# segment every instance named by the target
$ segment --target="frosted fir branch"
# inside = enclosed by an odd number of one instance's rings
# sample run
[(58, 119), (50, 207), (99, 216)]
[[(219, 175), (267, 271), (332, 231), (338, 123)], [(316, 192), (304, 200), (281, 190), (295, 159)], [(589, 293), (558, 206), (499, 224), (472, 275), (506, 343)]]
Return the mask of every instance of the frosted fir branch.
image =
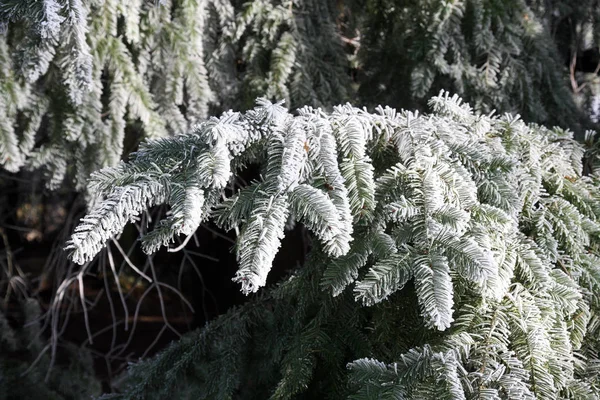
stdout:
[(47, 40), (37, 44), (31, 44), (22, 50), (21, 60), (21, 68), (28, 83), (32, 83), (35, 82), (48, 71), (51, 63), (54, 59), (56, 52), (55, 44), (48, 40)]
[(63, 7), (55, 0), (42, 0), (43, 18), (39, 25), (39, 31), (41, 39), (57, 40), (63, 21), (66, 19), (60, 15)]
[(190, 235), (194, 233), (204, 218), (203, 209), (205, 198), (204, 193), (200, 185), (195, 185), (194, 182), (184, 182), (183, 185), (171, 188), (169, 203), (173, 205), (172, 208), (173, 217), (178, 223), (180, 227), (174, 233), (179, 234)]
[(422, 210), (403, 196), (401, 196), (398, 200), (384, 206), (386, 217), (386, 219), (398, 223), (404, 222), (422, 214)]
[(420, 256), (415, 258), (413, 268), (415, 281), (415, 285), (418, 295), (421, 312), (425, 319), (426, 326), (440, 330), (444, 330), (450, 327), (453, 320), (452, 316), (453, 312), (453, 287), (451, 278), (449, 274), (449, 268), (448, 259), (444, 256), (437, 254), (431, 254), (426, 256)]
[[(233, 113), (227, 113), (220, 119), (214, 118), (196, 127), (192, 134), (157, 140), (143, 144), (138, 152), (132, 155), (132, 162), (98, 172), (89, 188), (107, 196), (77, 230), (67, 248), (72, 251), (74, 261), (82, 262), (96, 253), (107, 239), (121, 230), (128, 219), (154, 204), (166, 202), (172, 206), (173, 217), (158, 226), (159, 231), (144, 241), (144, 250), (150, 251), (168, 243), (173, 236), (180, 234), (190, 235), (218, 203), (214, 201), (230, 179), (232, 158), (263, 137), (279, 141), (283, 138), (281, 131), (291, 127), (283, 124), (286, 115), (278, 104), (260, 101), (260, 106), (243, 116)], [(262, 248), (240, 247), (238, 254), (242, 264), (240, 271), (248, 282), (244, 287), (253, 292), (263, 284), (283, 233), (283, 229), (290, 207), (285, 192), (292, 189), (294, 182), (301, 178), (298, 176), (284, 186), (264, 186), (267, 191), (277, 190), (274, 195), (258, 194), (259, 199), (252, 199), (252, 204), (260, 204), (260, 198), (272, 199), (273, 207), (265, 204), (264, 217), (250, 219), (243, 235), (246, 244), (268, 244)], [(130, 200), (123, 206), (114, 200), (131, 191), (135, 193), (149, 182), (166, 182), (167, 177), (171, 180), (160, 195), (151, 196), (142, 201), (140, 195), (134, 194), (141, 204), (132, 205)], [(307, 162), (305, 158), (290, 164), (285, 144), (280, 152), (271, 152), (272, 177), (276, 179), (288, 170), (302, 170)], [(347, 236), (331, 243), (333, 253), (348, 251)], [(294, 142), (289, 140), (288, 148), (302, 148), (304, 140)], [(204, 204), (202, 192), (208, 188), (212, 200)], [(86, 234), (93, 239), (88, 243), (81, 240)], [(109, 228), (105, 222), (115, 220)], [(294, 128), (296, 132), (302, 132), (301, 128)], [(270, 232), (274, 230), (278, 232), (273, 236)], [(263, 221), (267, 227), (263, 229)]]
[(75, 262), (81, 264), (91, 260), (105, 245), (108, 240), (122, 231), (126, 224), (143, 211), (154, 205), (162, 203), (167, 199), (168, 185), (153, 181), (137, 182), (131, 185), (116, 188), (100, 205), (83, 218), (67, 244), (66, 250), (71, 250), (70, 257)]
[(25, 161), (23, 154), (19, 146), (18, 139), (10, 118), (8, 116), (14, 112), (10, 112), (9, 105), (2, 94), (0, 94), (0, 113), (6, 117), (0, 119), (0, 165), (7, 170), (11, 172), (17, 172), (24, 163)]
[(353, 214), (359, 217), (369, 217), (371, 212), (375, 207), (374, 193), (375, 189), (373, 174), (373, 169), (370, 158), (366, 157), (359, 160), (351, 159), (344, 159), (341, 168), (342, 175), (346, 182), (348, 193), (349, 203)]
[(182, 224), (174, 218), (171, 217), (166, 219), (160, 220), (152, 230), (143, 236), (141, 246), (144, 253), (149, 255), (154, 253), (164, 246), (166, 247), (175, 240), (176, 232), (180, 231), (179, 227)]
[(29, 99), (29, 100), (35, 102), (36, 106), (32, 109), (22, 111), (28, 122), (21, 133), (21, 139), (19, 145), (19, 149), (25, 158), (30, 155), (35, 146), (35, 138), (42, 122), (44, 116), (48, 110), (50, 103), (47, 98), (31, 93)]
[(335, 107), (331, 117), (332, 121), (333, 133), (337, 140), (339, 151), (344, 157), (340, 167), (342, 175), (345, 180), (350, 204), (353, 214), (368, 218), (375, 206), (374, 193), (375, 188), (371, 160), (367, 154), (366, 149), (367, 140), (372, 139), (372, 129), (370, 119), (360, 110), (347, 105)]
[[(290, 340), (310, 341), (309, 351), (297, 345), (282, 364), (305, 369), (284, 374), (277, 389), (282, 396), (308, 381), (314, 366), (311, 355), (322, 356), (338, 326), (344, 326), (343, 341), (361, 349), (359, 357), (370, 352), (368, 337), (397, 331), (397, 321), (417, 338), (436, 343), (396, 352), (396, 360), (358, 359), (348, 365), (356, 398), (386, 397), (429, 398), (551, 398), (574, 394), (594, 397), (592, 372), (598, 361), (593, 349), (599, 328), (594, 319), (600, 284), (597, 245), (599, 211), (595, 177), (561, 176), (562, 172), (578, 174), (568, 149), (561, 153), (553, 144), (565, 135), (516, 122), (511, 116), (495, 117), (476, 115), (457, 100), (442, 94), (438, 100), (440, 114), (424, 115), (381, 109), (376, 115), (344, 105), (337, 116), (306, 107), (294, 116), (277, 105), (263, 102), (246, 113), (228, 112), (197, 125), (191, 133), (144, 143), (130, 161), (95, 174), (92, 188), (106, 200), (93, 210), (101, 221), (113, 221), (106, 217), (118, 211), (114, 196), (148, 182), (165, 182), (164, 203), (171, 205), (171, 214), (141, 239), (144, 250), (150, 252), (171, 243), (177, 234), (190, 234), (201, 220), (211, 218), (221, 227), (240, 231), (236, 247), (239, 269), (233, 278), (247, 295), (264, 286), (287, 226), (300, 220), (320, 243), (314, 247), (316, 264), (309, 265), (279, 286), (275, 295), (289, 320), (285, 301), (299, 316), (288, 321), (300, 330)], [(86, 219), (77, 232), (80, 260), (101, 248), (103, 223)], [(231, 180), (245, 163), (257, 164), (262, 174), (256, 180), (238, 189), (242, 182)], [(377, 323), (406, 304), (419, 307), (389, 325)], [(360, 162), (372, 170), (370, 179), (359, 179), (344, 170)], [(364, 218), (362, 207), (366, 190), (373, 195), (368, 218)], [(357, 329), (359, 316), (368, 316), (369, 332)], [(362, 121), (360, 127), (339, 122), (346, 118)], [(131, 206), (131, 214), (147, 208), (147, 204)], [(231, 184), (232, 196), (225, 199), (224, 185)], [(381, 304), (363, 315), (360, 307)], [(415, 291), (406, 295), (392, 296), (408, 287)], [(272, 309), (250, 306), (273, 317)], [(320, 272), (320, 286), (326, 298), (315, 292)], [(353, 296), (360, 304), (346, 304)], [(543, 166), (552, 166), (553, 171), (542, 171)], [(311, 322), (305, 326), (306, 309)], [(329, 325), (332, 318), (343, 322)]]
[(290, 200), (292, 207), (292, 211), (296, 217), (306, 225), (319, 239), (325, 243), (325, 252), (334, 257), (338, 257), (348, 252), (349, 248), (349, 242), (343, 232), (344, 228), (340, 222), (336, 208), (332, 201), (325, 193), (306, 184), (302, 184), (295, 187), (290, 196)]
[(284, 32), (278, 42), (271, 55), (271, 65), (269, 75), (267, 79), (268, 85), (266, 92), (266, 97), (271, 98), (284, 98), (289, 104), (289, 93), (286, 85), (295, 65), (296, 58), (298, 47), (292, 34), (288, 32)]
[[(0, 145), (0, 163), (8, 172), (17, 172), (24, 163), (24, 160), (18, 146), (17, 141), (11, 126), (7, 124), (0, 124)], [(2, 111), (1, 106), (0, 111)]]
[(237, 226), (241, 222), (245, 222), (250, 216), (253, 209), (253, 202), (258, 193), (264, 192), (264, 188), (262, 184), (255, 182), (240, 190), (234, 195), (226, 199), (219, 204), (215, 211), (217, 225), (228, 231)]
[(458, 267), (457, 270), (461, 272), (463, 276), (472, 281), (479, 284), (483, 284), (487, 279), (498, 274), (498, 266), (493, 257), (492, 251), (488, 248), (480, 246), (473, 238), (466, 235), (459, 240), (448, 244), (449, 254)]
[(86, 37), (88, 31), (87, 24), (87, 20), (88, 12), (87, 7), (82, 4), (81, 0), (68, 0), (65, 5), (65, 20), (64, 27), (70, 31), (67, 35), (68, 41), (64, 46), (68, 49), (67, 53), (62, 58), (59, 63), (65, 76), (64, 81), (69, 89), (69, 94), (72, 104), (79, 105), (82, 103), (84, 95), (91, 90), (92, 80), (92, 68), (93, 58), (90, 52), (90, 48), (87, 42)]
[(457, 94), (451, 95), (447, 92), (442, 90), (438, 95), (431, 98), (428, 103), (433, 112), (443, 116), (448, 116), (456, 119), (461, 122), (472, 122), (475, 118), (472, 112), (471, 106), (467, 103), (463, 103), (462, 99)]
[(370, 240), (368, 233), (363, 231), (361, 235), (357, 235), (348, 253), (340, 257), (331, 260), (324, 271), (320, 283), (321, 288), (331, 292), (334, 297), (339, 295), (352, 283), (357, 279), (360, 269), (364, 267), (368, 262), (368, 258), (371, 253)]
[(209, 187), (223, 189), (230, 180), (232, 174), (230, 164), (230, 154), (224, 143), (219, 143), (203, 153), (197, 158), (197, 165), (196, 169), (198, 181), (202, 187)]
[(344, 239), (350, 241), (353, 230), (352, 218), (352, 212), (348, 195), (348, 190), (337, 159), (338, 149), (336, 139), (333, 134), (333, 125), (328, 121), (327, 116), (321, 109), (313, 109), (309, 106), (299, 110), (299, 114), (307, 117), (305, 128), (309, 131), (305, 147), (311, 160), (313, 172), (317, 174), (322, 174), (325, 179), (325, 185), (327, 189), (327, 194), (331, 199), (336, 208), (342, 228), (341, 233), (349, 236)]
[[(520, 134), (532, 149), (528, 158), (513, 157), (515, 137), (506, 137), (505, 130), (515, 128), (511, 119), (485, 117), (492, 133), (484, 135), (466, 117), (422, 115), (383, 109), (376, 115), (346, 105), (329, 114), (306, 106), (294, 117), (279, 104), (259, 99), (255, 108), (243, 113), (228, 112), (195, 125), (190, 133), (143, 143), (130, 161), (96, 173), (89, 188), (100, 198), (100, 213), (115, 214), (115, 204), (105, 202), (121, 190), (148, 182), (168, 182), (169, 193), (163, 202), (171, 206), (173, 216), (158, 224), (155, 232), (142, 239), (146, 252), (170, 243), (177, 234), (191, 234), (203, 219), (213, 218), (222, 228), (239, 230), (236, 253), (241, 266), (234, 279), (246, 294), (263, 287), (287, 225), (299, 219), (311, 230), (325, 254), (331, 257), (320, 286), (337, 296), (355, 282), (354, 296), (366, 304), (375, 304), (401, 289), (408, 279), (414, 279), (420, 311), (429, 328), (447, 330), (453, 322), (454, 284), (471, 281), (470, 290), (487, 300), (500, 300), (515, 278), (538, 288), (552, 288), (556, 278), (549, 273), (555, 262), (579, 260), (583, 248), (572, 243), (572, 235), (583, 236), (583, 244), (599, 230), (594, 207), (584, 204), (572, 205), (566, 198), (563, 216), (553, 209), (564, 202), (559, 194), (546, 195), (544, 183), (558, 178), (554, 175), (521, 181), (530, 198), (544, 199), (536, 204), (544, 209), (547, 222), (540, 226), (569, 254), (547, 257), (543, 246), (519, 233), (518, 221), (535, 216), (538, 225), (542, 219), (514, 194), (514, 172), (520, 181), (526, 168), (539, 168), (542, 152), (534, 153), (546, 143), (546, 131), (519, 124)], [(252, 162), (262, 166), (263, 176), (226, 200), (221, 193), (241, 166)], [(90, 258), (101, 248), (102, 238), (93, 246), (79, 246), (86, 234), (103, 238), (119, 232), (89, 223), (77, 233), (78, 261)], [(375, 165), (370, 156), (377, 152), (390, 155), (391, 165)], [(573, 174), (571, 158), (557, 156), (555, 161)], [(392, 262), (407, 248), (412, 249), (400, 268)], [(477, 153), (466, 148), (470, 136), (477, 137)], [(440, 102), (457, 102), (442, 95)], [(147, 207), (135, 205), (134, 214)], [(512, 141), (505, 149), (503, 140)]]
[(362, 159), (366, 154), (366, 145), (368, 140), (372, 138), (370, 122), (366, 115), (362, 114), (360, 110), (356, 109), (349, 105), (335, 107), (332, 116), (333, 121), (332, 125), (334, 129), (333, 132), (340, 144), (340, 152), (346, 157), (357, 159)]
[(277, 190), (284, 192), (292, 189), (300, 182), (306, 180), (307, 176), (305, 167), (308, 160), (305, 148), (307, 137), (302, 125), (295, 121), (291, 120), (282, 128), (281, 136), (274, 134), (268, 150), (269, 154), (269, 163), (267, 167), (267, 179), (271, 179), (277, 181)]
[(521, 321), (522, 329), (514, 329), (513, 347), (517, 355), (523, 362), (529, 373), (534, 384), (531, 389), (536, 398), (552, 398), (557, 391), (555, 380), (552, 375), (552, 370), (548, 366), (549, 359), (555, 359), (555, 355), (550, 342), (551, 319), (543, 319), (541, 309), (544, 305), (542, 299), (533, 297), (522, 285), (515, 285), (514, 289), (507, 294), (507, 302), (513, 321)]
[(410, 261), (413, 254), (409, 251), (404, 250), (392, 255), (388, 258), (380, 260), (371, 267), (364, 278), (355, 285), (354, 292), (355, 299), (361, 301), (363, 305), (369, 306), (380, 302), (384, 300), (390, 295), (401, 289), (412, 276), (412, 269)]
[[(427, 344), (421, 347), (415, 347), (400, 355), (398, 361), (387, 364), (374, 359), (362, 358), (347, 364), (347, 367), (350, 371), (350, 380), (361, 387), (358, 398), (367, 397), (374, 394), (393, 394), (400, 399), (413, 395), (430, 397), (437, 392), (442, 392), (449, 398), (462, 399), (466, 398), (459, 374), (461, 361), (460, 353), (469, 353), (469, 349), (473, 344), (473, 340), (466, 335), (457, 335), (454, 337), (450, 336), (446, 341), (449, 345), (454, 344), (451, 348), (442, 345), (435, 348)], [(426, 390), (428, 393), (418, 393), (419, 389)], [(420, 386), (423, 382), (426, 386)], [(457, 343), (452, 343), (453, 339)]]
[(108, 37), (106, 40), (106, 48), (104, 49), (107, 53), (109, 62), (109, 66), (114, 73), (122, 76), (122, 82), (129, 94), (127, 98), (128, 109), (131, 114), (141, 120), (146, 130), (147, 137), (152, 138), (158, 138), (166, 135), (165, 123), (158, 115), (156, 111), (156, 104), (142, 78), (137, 72), (132, 60), (131, 60), (128, 49), (122, 41), (114, 37)]
[(242, 231), (238, 240), (239, 245), (238, 256), (239, 268), (233, 280), (241, 284), (241, 291), (246, 294), (257, 291), (260, 287), (266, 285), (266, 279), (274, 258), (279, 248), (284, 235), (284, 227), (288, 216), (287, 197), (265, 196), (255, 200), (253, 216)]
[(137, 44), (140, 40), (140, 33), (139, 28), (140, 22), (141, 0), (132, 0), (125, 3), (119, 5), (121, 9), (120, 12), (124, 16), (125, 28), (125, 35), (127, 39), (130, 43)]
[(380, 226), (374, 230), (369, 233), (369, 249), (371, 253), (375, 259), (385, 259), (399, 252), (398, 246), (396, 242), (395, 237), (379, 229), (383, 229), (384, 228)]

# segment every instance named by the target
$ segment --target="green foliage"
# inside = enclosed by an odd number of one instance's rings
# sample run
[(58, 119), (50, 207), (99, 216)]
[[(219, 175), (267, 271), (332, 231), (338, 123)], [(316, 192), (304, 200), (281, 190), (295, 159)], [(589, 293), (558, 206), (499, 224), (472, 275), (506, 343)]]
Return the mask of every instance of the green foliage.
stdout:
[[(149, 205), (165, 202), (174, 210), (160, 236), (163, 241), (183, 232), (181, 228), (198, 210), (225, 228), (239, 230), (237, 253), (240, 264), (235, 279), (247, 294), (263, 286), (289, 217), (305, 222), (316, 238), (308, 263), (283, 282), (174, 345), (154, 359), (133, 367), (119, 398), (160, 398), (166, 396), (213, 398), (301, 397), (400, 398), (592, 398), (600, 395), (596, 372), (598, 285), (599, 184), (597, 175), (582, 176), (583, 147), (572, 139), (571, 132), (526, 124), (513, 116), (492, 117), (474, 113), (469, 105), (443, 92), (429, 101), (432, 113), (427, 115), (379, 107), (374, 114), (345, 104), (329, 114), (306, 106), (294, 117), (279, 105), (260, 100), (257, 107), (242, 114), (230, 112), (199, 125), (192, 133), (145, 143), (130, 161), (94, 174), (91, 189), (101, 198), (76, 231), (69, 245), (76, 262), (89, 261), (109, 238), (121, 230), (121, 223)], [(239, 159), (261, 166), (260, 180), (223, 199), (227, 178), (237, 173)], [(153, 194), (129, 197), (123, 195), (154, 185), (160, 189)], [(360, 161), (367, 166), (346, 177), (343, 169)], [(192, 194), (177, 187), (196, 187)], [(209, 169), (201, 163), (212, 159)], [(223, 157), (210, 157), (222, 150)]]
[(38, 304), (33, 300), (28, 300), (21, 306), (10, 304), (15, 311), (10, 314), (4, 310), (0, 312), (0, 352), (2, 356), (0, 360), (0, 399), (4, 400), (40, 398), (57, 400), (87, 398), (101, 394), (101, 386), (94, 376), (92, 361), (89, 353), (83, 349), (77, 348), (72, 345), (59, 349), (61, 356), (68, 360), (68, 364), (64, 365), (55, 362), (56, 355), (45, 342), (43, 335), (40, 317), (41, 313)]
[[(511, 0), (507, 1), (489, 0), (427, 0), (401, 6), (395, 1), (367, 0), (361, 51), (365, 79), (360, 88), (361, 97), (369, 104), (377, 105), (382, 103), (398, 107), (417, 107), (442, 88), (459, 94), (480, 111), (486, 113), (492, 111), (519, 113), (527, 121), (580, 129), (585, 120), (577, 109), (569, 82), (568, 59), (580, 51), (598, 46), (598, 36), (592, 34), (600, 9), (596, 0), (579, 2)], [(576, 94), (580, 103), (594, 101), (595, 96)], [(577, 73), (581, 82), (598, 78)]]
[[(331, 2), (307, 1), (299, 7), (290, 1), (256, 1), (237, 8), (227, 0), (205, 0), (131, 1), (28, 0), (3, 2), (0, 6), (0, 21), (8, 21), (8, 30), (0, 36), (0, 113), (5, 117), (0, 124), (0, 164), (13, 173), (23, 167), (45, 169), (48, 173), (48, 186), (58, 188), (67, 176), (82, 191), (90, 173), (100, 167), (113, 166), (144, 138), (154, 138), (186, 132), (195, 123), (207, 117), (209, 108), (218, 109), (224, 107), (248, 108), (258, 95), (287, 99), (292, 104), (332, 104), (346, 99), (349, 81), (344, 71), (346, 59), (340, 42), (335, 39), (334, 8)], [(312, 38), (315, 34), (326, 37), (321, 46), (315, 47)], [(75, 166), (69, 161), (73, 156), (76, 160)]]
[[(174, 236), (182, 233), (191, 235), (203, 220), (207, 220), (216, 208), (227, 214), (233, 208), (236, 217), (246, 221), (241, 231), (238, 246), (239, 270), (235, 280), (242, 283), (244, 293), (253, 292), (266, 283), (266, 277), (281, 241), (290, 210), (321, 238), (329, 255), (338, 256), (348, 252), (352, 229), (347, 193), (338, 167), (329, 151), (334, 151), (334, 147), (320, 147), (320, 142), (333, 143), (332, 131), (309, 129), (316, 124), (326, 124), (319, 111), (307, 109), (302, 117), (294, 119), (278, 104), (272, 104), (262, 100), (262, 105), (244, 114), (227, 112), (219, 119), (213, 118), (196, 126), (193, 134), (163, 139), (142, 145), (132, 161), (94, 174), (90, 189), (94, 195), (106, 198), (83, 219), (68, 245), (74, 262), (83, 263), (90, 260), (112, 236), (120, 232), (128, 221), (135, 217), (145, 208), (165, 202), (171, 206), (172, 215), (160, 223), (160, 229), (143, 238), (145, 249), (150, 251), (167, 244)], [(264, 159), (264, 179), (252, 196), (243, 196), (230, 202), (231, 208), (220, 206), (221, 194), (232, 174), (232, 160), (238, 157), (250, 163)], [(337, 190), (341, 193), (332, 197), (313, 183), (329, 179), (333, 191)], [(349, 193), (359, 192), (357, 188), (348, 188)], [(232, 220), (231, 216), (224, 216), (220, 220)], [(256, 149), (265, 149), (265, 157)], [(325, 171), (323, 160), (330, 163)], [(114, 190), (115, 182), (120, 186)]]
[[(577, 57), (598, 47), (597, 21), (600, 11), (597, 0), (573, 3), (564, 1), (431, 0), (398, 5), (393, 1), (254, 0), (247, 2), (224, 0), (107, 1), (53, 0), (5, 0), (0, 6), (0, 18), (6, 31), (0, 34), (0, 114), (7, 116), (0, 123), (0, 165), (13, 173), (23, 167), (46, 170), (48, 186), (58, 188), (66, 178), (81, 192), (90, 173), (101, 167), (113, 166), (143, 139), (182, 133), (212, 112), (231, 108), (244, 110), (250, 108), (255, 98), (284, 99), (290, 107), (328, 107), (350, 99), (362, 104), (425, 109), (425, 101), (442, 88), (458, 93), (479, 111), (518, 112), (528, 121), (574, 129), (579, 135), (598, 118), (598, 74), (580, 71)], [(369, 174), (367, 162), (355, 159), (342, 167), (345, 179), (363, 179)], [(373, 194), (365, 186), (364, 198), (352, 199), (354, 209)], [(347, 121), (358, 128), (359, 120)]]
[[(579, 136), (598, 119), (599, 74), (583, 65), (582, 55), (598, 49), (599, 1), (459, 0), (394, 1), (234, 0), (4, 0), (0, 8), (0, 166), (10, 172), (43, 169), (50, 189), (68, 182), (88, 195), (89, 211), (66, 246), (74, 263), (87, 263), (130, 222), (153, 206), (166, 205), (170, 212), (140, 239), (147, 255), (170, 245), (180, 234), (189, 239), (200, 225), (209, 221), (237, 233), (238, 272), (233, 278), (247, 295), (264, 286), (288, 225), (299, 221), (314, 237), (310, 261), (278, 286), (270, 288), (164, 351), (157, 357), (133, 366), (117, 398), (318, 398), (600, 398), (598, 375), (600, 282), (598, 141), (587, 131), (587, 162), (583, 164), (584, 148), (573, 140), (569, 127)], [(49, 399), (98, 393), (87, 368), (76, 363), (42, 377), (50, 363), (38, 334), (26, 340), (1, 316), (0, 387), (11, 386), (18, 379)], [(260, 178), (241, 187), (238, 175), (248, 164), (260, 167)], [(339, 102), (372, 105), (382, 104), (432, 112), (427, 115), (378, 106), (374, 113)], [(20, 376), (24, 366), (13, 354), (40, 355), (30, 375)], [(531, 126), (508, 114), (494, 118), (491, 111), (519, 113)], [(465, 104), (440, 89), (458, 93), (474, 107)], [(275, 101), (282, 99), (297, 112), (291, 114)], [(233, 107), (219, 118), (207, 116)]]

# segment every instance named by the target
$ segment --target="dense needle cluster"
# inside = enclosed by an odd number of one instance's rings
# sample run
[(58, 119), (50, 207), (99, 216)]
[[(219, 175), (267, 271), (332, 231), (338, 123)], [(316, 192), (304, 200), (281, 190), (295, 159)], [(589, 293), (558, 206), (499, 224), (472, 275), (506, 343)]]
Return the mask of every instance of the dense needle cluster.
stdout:
[[(89, 261), (111, 236), (120, 232), (125, 223), (153, 204), (168, 203), (172, 212), (141, 240), (147, 252), (168, 244), (175, 234), (191, 234), (201, 221), (211, 219), (225, 229), (239, 229), (237, 252), (240, 267), (235, 277), (246, 294), (263, 286), (289, 219), (301, 221), (316, 238), (311, 258), (295, 275), (240, 309), (231, 312), (132, 371), (130, 397), (148, 396), (151, 388), (209, 393), (271, 393), (277, 399), (300, 393), (335, 393), (370, 399), (385, 394), (403, 398), (558, 398), (587, 398), (599, 395), (597, 377), (598, 297), (600, 281), (598, 247), (600, 200), (597, 175), (582, 176), (583, 149), (566, 131), (529, 125), (510, 115), (495, 117), (477, 114), (457, 97), (443, 92), (429, 101), (432, 113), (427, 115), (379, 107), (374, 113), (347, 105), (335, 107), (331, 113), (305, 106), (292, 116), (280, 105), (260, 100), (257, 107), (245, 113), (228, 112), (198, 125), (188, 134), (146, 142), (129, 162), (93, 174), (90, 191), (100, 199), (82, 221), (68, 245), (75, 262)], [(225, 189), (242, 166), (249, 163), (261, 166), (261, 178), (227, 196)], [(177, 380), (185, 370), (190, 377), (189, 385)], [(168, 379), (155, 379), (168, 371)], [(247, 392), (240, 385), (251, 385)]]
[(82, 191), (91, 171), (116, 164), (139, 140), (186, 132), (193, 124), (214, 113), (229, 109), (248, 110), (257, 96), (285, 100), (290, 107), (328, 107), (351, 99), (354, 103), (423, 109), (428, 99), (442, 88), (461, 95), (477, 110), (519, 113), (527, 121), (573, 128), (582, 136), (591, 119), (598, 121), (600, 99), (596, 65), (587, 68), (580, 56), (598, 50), (600, 7), (599, 0), (567, 1), (425, 0), (398, 6), (396, 0), (253, 0), (248, 2), (225, 0), (91, 0), (4, 0), (0, 5), (0, 116), (0, 167), (12, 172), (25, 168), (46, 170), (48, 186), (55, 189), (67, 182)]

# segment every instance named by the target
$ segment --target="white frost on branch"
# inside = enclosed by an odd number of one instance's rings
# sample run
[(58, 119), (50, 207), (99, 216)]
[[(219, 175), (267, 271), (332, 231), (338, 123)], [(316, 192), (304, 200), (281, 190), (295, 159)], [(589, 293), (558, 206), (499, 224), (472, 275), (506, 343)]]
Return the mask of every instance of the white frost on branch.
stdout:
[[(542, 179), (560, 180), (562, 189), (591, 191), (589, 182), (564, 180), (563, 172), (576, 177), (581, 170), (576, 143), (556, 147), (552, 132), (536, 126), (528, 126), (508, 116), (500, 117), (477, 116), (457, 98), (443, 93), (431, 102), (439, 114), (423, 115), (380, 108), (375, 114), (347, 105), (336, 108), (332, 115), (306, 106), (294, 117), (281, 106), (259, 98), (256, 108), (244, 113), (229, 112), (198, 124), (190, 133), (143, 143), (129, 162), (96, 173), (90, 188), (106, 200), (100, 201), (77, 229), (69, 245), (74, 261), (84, 262), (92, 258), (112, 235), (119, 233), (130, 218), (154, 204), (167, 203), (173, 212), (142, 239), (144, 250), (150, 252), (170, 243), (177, 234), (191, 235), (203, 221), (213, 218), (222, 228), (239, 230), (236, 252), (240, 266), (233, 280), (241, 284), (243, 293), (251, 293), (264, 286), (289, 220), (299, 221), (316, 236), (325, 255), (337, 260), (329, 263), (320, 286), (337, 296), (354, 282), (354, 297), (365, 305), (378, 304), (413, 279), (420, 311), (427, 327), (445, 331), (454, 323), (455, 280), (469, 282), (469, 290), (488, 301), (501, 299), (517, 274), (540, 288), (552, 288), (553, 275), (548, 272), (551, 261), (573, 262), (584, 249), (563, 232), (572, 231), (581, 237), (600, 230), (592, 206), (580, 204), (576, 206), (557, 196), (548, 197)], [(262, 167), (260, 178), (226, 199), (223, 191), (240, 168), (253, 163)], [(557, 252), (552, 240), (531, 240), (519, 232), (521, 219), (545, 236), (559, 233), (569, 256)], [(360, 275), (360, 269), (369, 267), (368, 273)]]

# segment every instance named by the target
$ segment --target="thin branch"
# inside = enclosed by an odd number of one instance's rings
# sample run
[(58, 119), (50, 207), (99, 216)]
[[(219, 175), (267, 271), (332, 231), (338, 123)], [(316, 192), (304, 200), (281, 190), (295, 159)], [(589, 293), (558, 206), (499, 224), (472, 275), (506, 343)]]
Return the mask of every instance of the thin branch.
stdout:
[(112, 254), (110, 250), (107, 245), (107, 253), (110, 267), (115, 280), (116, 287), (119, 294), (125, 315), (125, 331), (129, 330), (128, 329), (128, 324), (127, 322), (129, 318), (129, 313), (125, 298), (124, 297), (119, 279), (118, 275), (115, 268), (114, 260)]
[(161, 289), (158, 281), (154, 265), (152, 255), (148, 259), (153, 278), (155, 282), (152, 286), (156, 287), (159, 298), (160, 305), (162, 314), (165, 322), (165, 325), (169, 327), (173, 332), (179, 336), (181, 335), (168, 321), (167, 315)]
[(77, 277), (79, 285), (79, 292), (81, 303), (83, 308), (84, 316), (84, 320), (86, 329), (90, 343), (90, 344), (94, 344), (91, 336), (91, 329), (89, 323), (89, 319), (88, 312), (85, 300), (84, 290), (83, 277), (83, 271), (81, 271), (78, 275)]
[(219, 261), (219, 259), (215, 257), (209, 256), (202, 253), (197, 252), (192, 250), (187, 249), (184, 251), (188, 252), (188, 253), (208, 260), (211, 261), (218, 263)]
[[(14, 267), (13, 262), (13, 257), (8, 239), (8, 237), (5, 232), (4, 228), (0, 227), (0, 236), (2, 237), (5, 248), (6, 257), (8, 269), (8, 274), (7, 278), (8, 278), (10, 282), (10, 279), (13, 275), (13, 271)], [(8, 306), (8, 302), (10, 298), (11, 292), (11, 286), (9, 283), (7, 286), (7, 291), (4, 298), (4, 303), (6, 308)]]
[(110, 311), (111, 312), (112, 328), (111, 349), (115, 347), (117, 334), (116, 327), (116, 323), (117, 319), (110, 289), (106, 272), (106, 269), (104, 265), (103, 272), (103, 280), (106, 292), (106, 295), (108, 299)]
[(201, 224), (201, 228), (202, 227), (213, 234), (214, 235), (223, 239), (233, 244), (236, 244), (235, 240), (232, 239), (216, 231), (205, 224)]
[(203, 277), (196, 263), (189, 255), (190, 250), (184, 251), (184, 256), (189, 262), (199, 278), (201, 283), (202, 295), (202, 306), (205, 320), (208, 320), (208, 312), (206, 308), (205, 297), (206, 292), (210, 296), (214, 306), (217, 311), (218, 309), (218, 304), (214, 295), (206, 286), (204, 282)]
[(171, 290), (178, 295), (181, 299), (188, 307), (192, 313), (195, 313), (193, 306), (191, 304), (179, 290), (170, 285), (163, 282), (157, 282), (157, 284), (165, 287)]
[(167, 251), (170, 252), (176, 252), (180, 251), (186, 246), (189, 241), (194, 235), (195, 234), (191, 234), (186, 237), (186, 238), (180, 245), (175, 248), (168, 248)]
[(145, 298), (151, 291), (153, 284), (146, 289), (137, 302), (136, 307), (132, 321), (132, 328), (128, 337), (127, 341), (123, 344), (112, 349), (107, 355), (112, 355), (112, 353), (120, 348), (123, 349), (115, 355), (121, 355), (126, 348), (128, 347), (132, 340), (136, 329), (138, 318), (140, 308)]
[(156, 336), (152, 343), (147, 347), (141, 357), (141, 358), (145, 358), (150, 351), (156, 344), (168, 326), (164, 325), (163, 326), (159, 332)]
[(125, 261), (132, 269), (149, 282), (151, 283), (153, 282), (151, 278), (149, 277), (133, 264), (125, 253), (124, 251), (118, 242), (118, 241), (113, 238), (112, 241), (115, 245), (121, 254), (124, 258)]

